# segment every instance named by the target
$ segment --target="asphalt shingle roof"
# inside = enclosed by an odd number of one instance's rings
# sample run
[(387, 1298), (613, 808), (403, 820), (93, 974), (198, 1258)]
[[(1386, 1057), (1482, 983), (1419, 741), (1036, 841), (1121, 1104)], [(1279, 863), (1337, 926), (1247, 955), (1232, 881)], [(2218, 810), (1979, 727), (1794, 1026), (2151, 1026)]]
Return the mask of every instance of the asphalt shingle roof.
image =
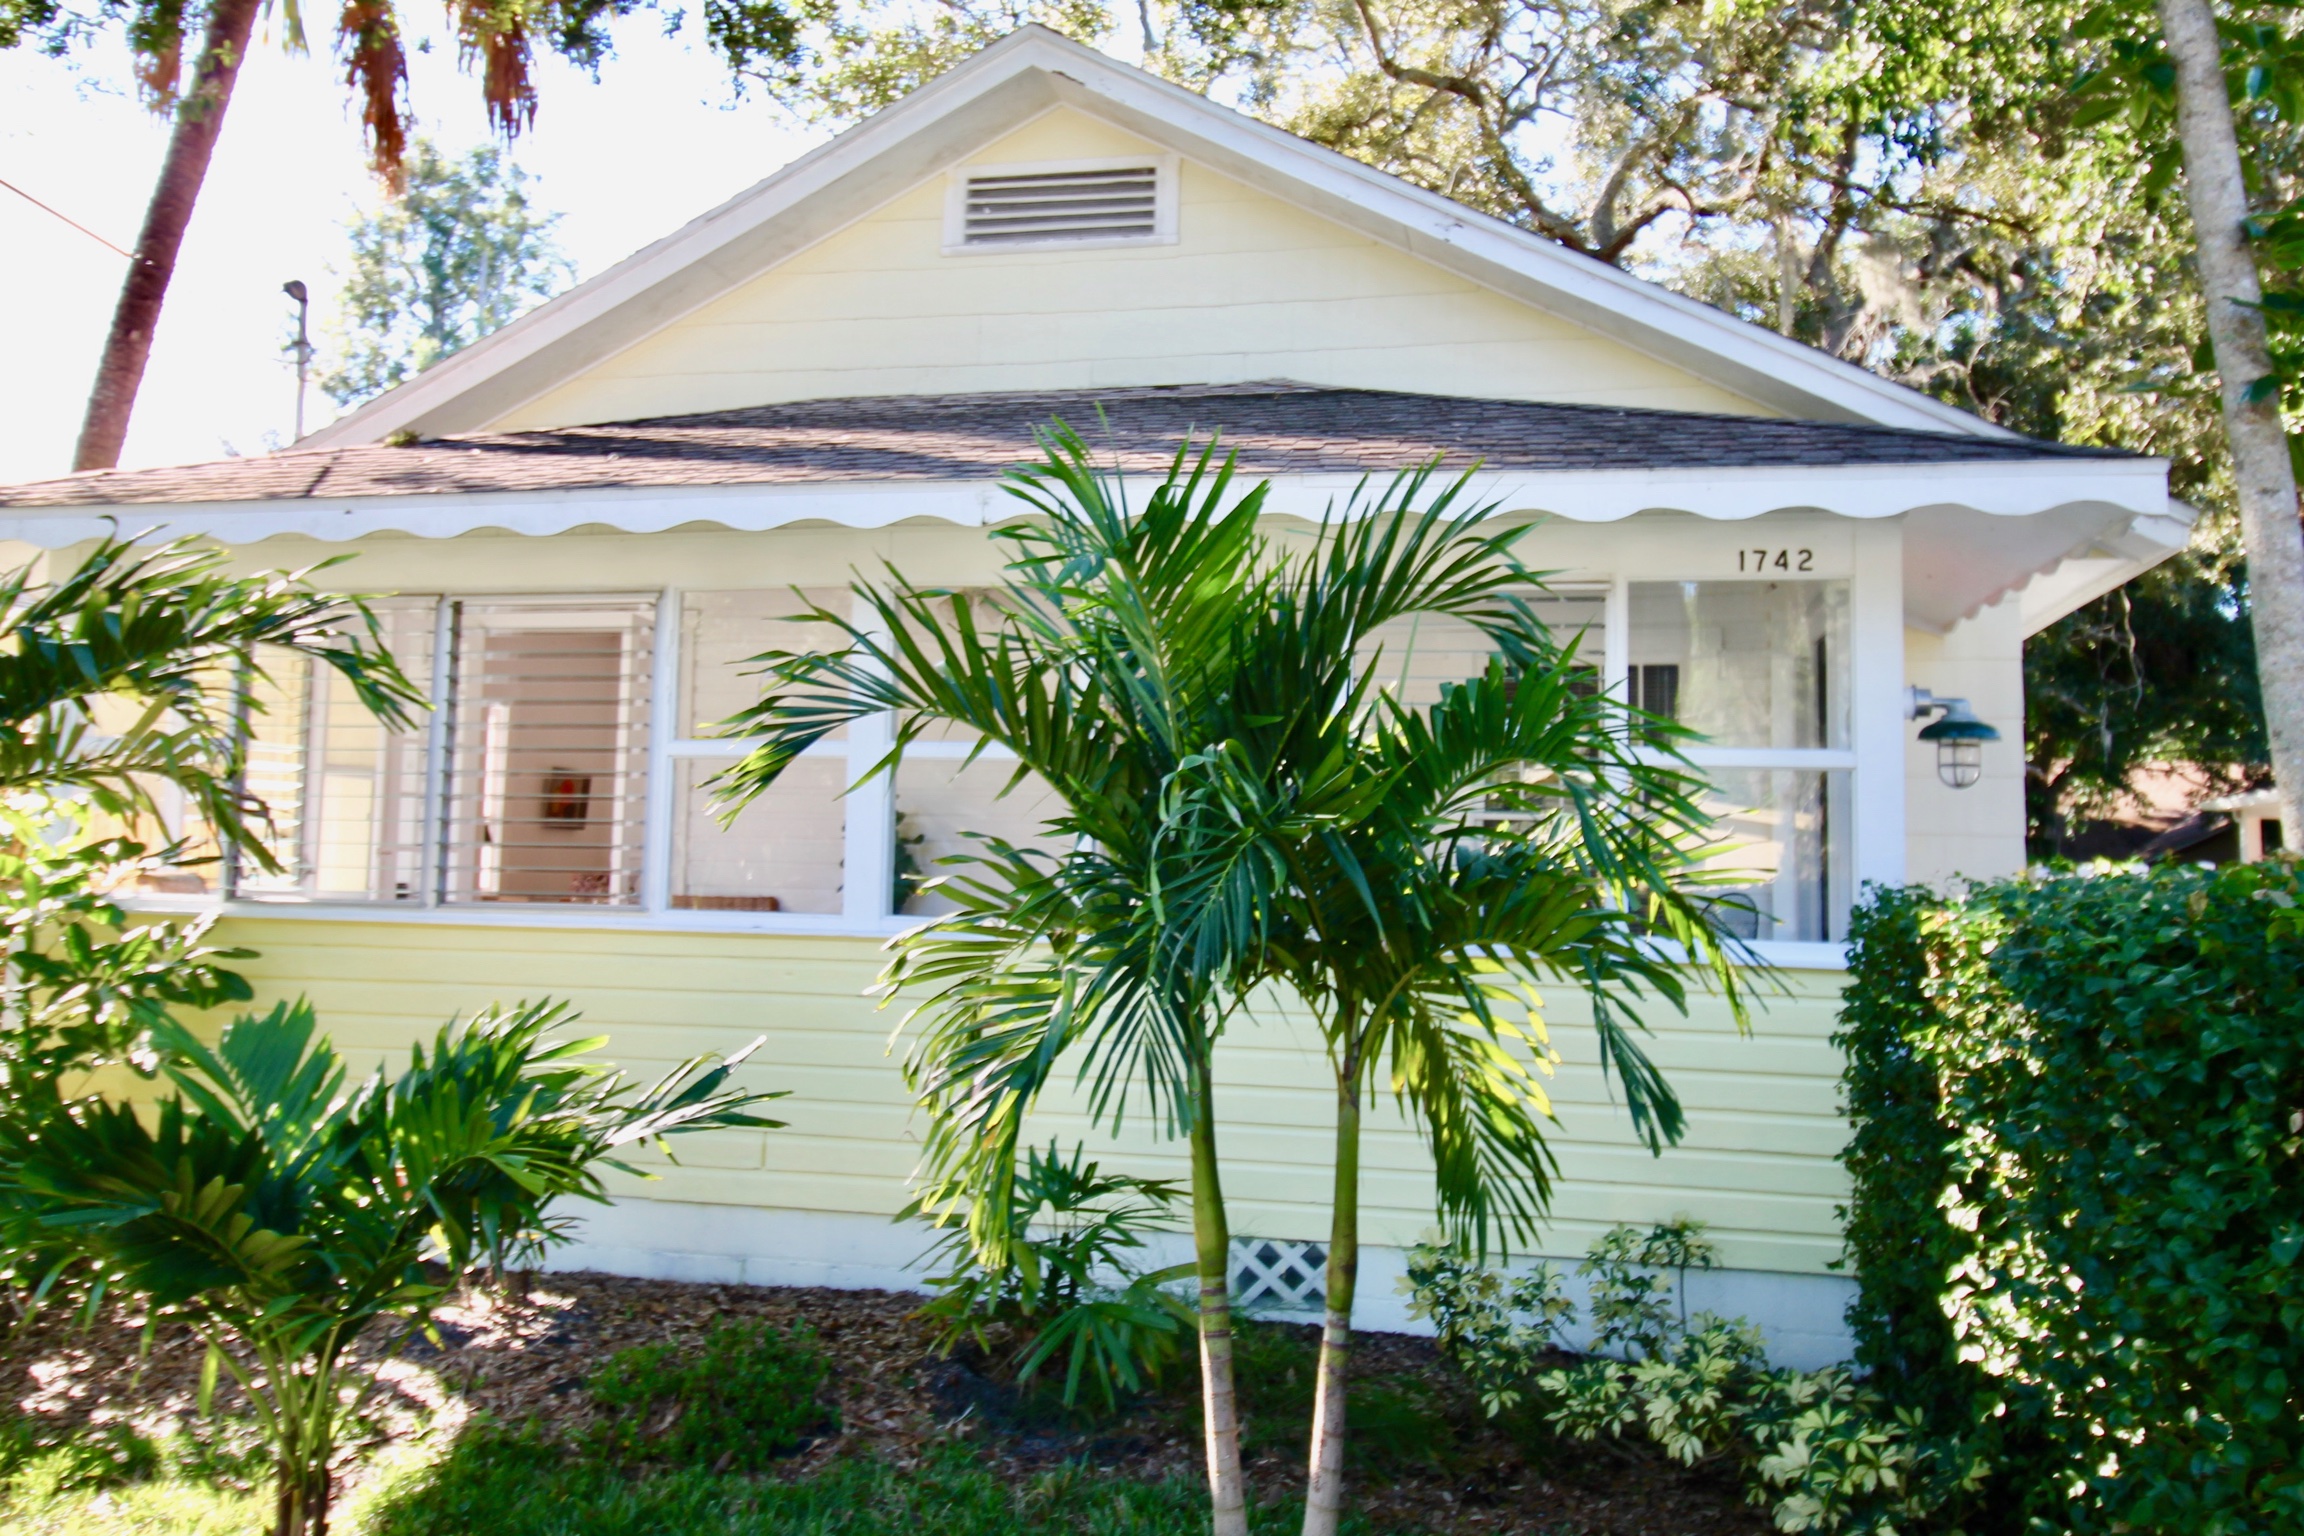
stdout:
[(990, 479), (1037, 455), (1032, 430), (1059, 415), (1131, 472), (1159, 470), (1187, 432), (1219, 430), (1246, 474), (1388, 472), (1441, 456), (1451, 465), (1526, 471), (2004, 463), (2107, 454), (2046, 442), (1844, 424), (1329, 388), (1273, 383), (819, 400), (613, 424), (447, 437), (404, 446), (362, 445), (303, 450), (170, 468), (96, 471), (0, 489), (0, 507), (32, 508), (535, 492), (582, 489)]

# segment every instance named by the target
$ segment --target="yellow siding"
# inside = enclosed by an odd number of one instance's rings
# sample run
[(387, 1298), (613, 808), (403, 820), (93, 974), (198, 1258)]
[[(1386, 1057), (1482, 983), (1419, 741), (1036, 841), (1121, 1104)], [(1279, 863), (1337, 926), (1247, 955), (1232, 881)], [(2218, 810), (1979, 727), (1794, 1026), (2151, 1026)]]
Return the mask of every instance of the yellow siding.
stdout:
[(1905, 680), (1940, 696), (1968, 698), (1979, 716), (1999, 728), (2001, 740), (1983, 745), (1982, 780), (1964, 789), (1950, 788), (1938, 778), (1935, 746), (1906, 731), (1905, 760), (1908, 878), (1922, 883), (1998, 878), (2022, 872), (2026, 863), (2025, 826), (2024, 635), (2019, 596), (2010, 595), (1942, 636), (1915, 629), (1905, 631)]
[[(870, 939), (233, 918), (218, 936), (260, 951), (245, 967), (263, 999), (308, 994), (334, 1038), (367, 1065), (490, 1001), (557, 996), (583, 1008), (587, 1029), (611, 1037), (610, 1054), (640, 1075), (698, 1052), (733, 1050), (763, 1032), (768, 1042), (744, 1071), (748, 1083), (790, 1091), (772, 1110), (790, 1129), (697, 1138), (657, 1183), (620, 1182), (619, 1192), (673, 1200), (889, 1216), (904, 1204), (919, 1133), (888, 1038), (898, 1016), (862, 996), (882, 957)], [(1839, 978), (1795, 975), (1796, 996), (1774, 1002), (1751, 1039), (1739, 1039), (1719, 1007), (1700, 1001), (1691, 1020), (1657, 1018), (1655, 1053), (1690, 1110), (1686, 1143), (1655, 1160), (1638, 1147), (1593, 1065), (1587, 1014), (1570, 992), (1551, 996), (1553, 1038), (1567, 1060), (1554, 1083), (1561, 1176), (1546, 1252), (1575, 1255), (1607, 1224), (1693, 1214), (1711, 1223), (1730, 1267), (1818, 1273), (1839, 1251), (1833, 1208), (1846, 1192), (1834, 1155), (1845, 1131), (1836, 1106), (1837, 1055), (1827, 1043)], [(1237, 1028), (1224, 1050), (1219, 1103), (1226, 1174), (1236, 1231), (1275, 1238), (1324, 1236), (1332, 1101), (1303, 1025), (1269, 1012)], [(1386, 1106), (1368, 1117), (1365, 1230), (1371, 1242), (1404, 1245), (1430, 1225), (1428, 1166), (1415, 1137)], [(1182, 1159), (1139, 1124), (1126, 1137), (1132, 1163), (1181, 1177)], [(1035, 1127), (1040, 1139), (1087, 1134), (1076, 1108), (1050, 1106)]]
[[(1767, 415), (1749, 400), (1187, 161), (1182, 168), (1177, 243), (1096, 249), (1047, 247), (955, 256), (943, 254), (945, 180), (940, 176), (492, 423), (498, 429), (545, 427), (824, 397), (1241, 381), (1283, 377), (1327, 385)], [(1154, 153), (1158, 148), (1088, 115), (1058, 109), (984, 148), (967, 162), (982, 165)]]

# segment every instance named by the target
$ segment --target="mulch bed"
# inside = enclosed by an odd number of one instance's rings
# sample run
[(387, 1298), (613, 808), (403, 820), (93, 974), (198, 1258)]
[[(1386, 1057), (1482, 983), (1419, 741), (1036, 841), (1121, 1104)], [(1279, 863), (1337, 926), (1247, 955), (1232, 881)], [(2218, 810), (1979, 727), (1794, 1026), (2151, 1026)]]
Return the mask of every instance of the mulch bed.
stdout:
[[(537, 1277), (526, 1298), (477, 1297), (439, 1313), (440, 1344), (418, 1339), (383, 1369), (378, 1432), (391, 1437), (474, 1414), (574, 1428), (596, 1412), (582, 1386), (587, 1373), (610, 1353), (648, 1343), (694, 1344), (727, 1321), (805, 1322), (832, 1363), (841, 1430), (794, 1457), (793, 1476), (836, 1456), (863, 1453), (910, 1466), (931, 1447), (966, 1438), (989, 1464), (1020, 1480), (1072, 1461), (1144, 1480), (1200, 1475), (1196, 1377), (1187, 1369), (1163, 1396), (1102, 1422), (1071, 1421), (1019, 1393), (979, 1356), (939, 1357), (913, 1311), (920, 1297), (886, 1292), (694, 1284), (568, 1272)], [(1749, 1536), (1770, 1529), (1726, 1478), (1622, 1447), (1549, 1442), (1533, 1456), (1488, 1421), (1428, 1340), (1384, 1333), (1360, 1336), (1354, 1378), (1411, 1383), (1444, 1408), (1449, 1443), (1437, 1462), (1359, 1480), (1354, 1502), (1376, 1528), (1443, 1533), (1542, 1532), (1568, 1536)], [(140, 1356), (137, 1319), (114, 1319), (87, 1331), (54, 1309), (0, 1343), (0, 1383), (23, 1409), (65, 1425), (123, 1419), (152, 1427), (193, 1413), (203, 1350), (185, 1329), (163, 1326)], [(1254, 1451), (1250, 1483), (1259, 1500), (1302, 1492), (1301, 1444), (1275, 1442)], [(235, 1407), (228, 1383), (216, 1405), (227, 1414)]]

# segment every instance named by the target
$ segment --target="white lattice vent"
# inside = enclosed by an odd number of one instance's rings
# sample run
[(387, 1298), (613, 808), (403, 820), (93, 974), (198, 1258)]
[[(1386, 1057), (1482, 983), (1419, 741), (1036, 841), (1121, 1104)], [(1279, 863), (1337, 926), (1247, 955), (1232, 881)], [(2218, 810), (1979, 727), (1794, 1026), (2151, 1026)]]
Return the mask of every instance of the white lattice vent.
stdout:
[(1234, 1305), (1247, 1312), (1320, 1312), (1324, 1305), (1326, 1251), (1323, 1243), (1254, 1238), (1234, 1238), (1231, 1253), (1231, 1288)]

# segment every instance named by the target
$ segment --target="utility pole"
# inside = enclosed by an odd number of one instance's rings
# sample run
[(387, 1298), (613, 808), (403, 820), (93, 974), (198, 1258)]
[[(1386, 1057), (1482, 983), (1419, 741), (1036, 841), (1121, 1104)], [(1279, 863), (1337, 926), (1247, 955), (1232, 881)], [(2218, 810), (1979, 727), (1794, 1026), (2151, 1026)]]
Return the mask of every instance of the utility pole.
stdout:
[(304, 425), (308, 370), (314, 352), (308, 336), (309, 296), (307, 286), (301, 280), (290, 280), (283, 285), (283, 292), (298, 304), (298, 328), (295, 342), (291, 346), (296, 361), (297, 379), (294, 419), (294, 441), (300, 441), (305, 434)]

